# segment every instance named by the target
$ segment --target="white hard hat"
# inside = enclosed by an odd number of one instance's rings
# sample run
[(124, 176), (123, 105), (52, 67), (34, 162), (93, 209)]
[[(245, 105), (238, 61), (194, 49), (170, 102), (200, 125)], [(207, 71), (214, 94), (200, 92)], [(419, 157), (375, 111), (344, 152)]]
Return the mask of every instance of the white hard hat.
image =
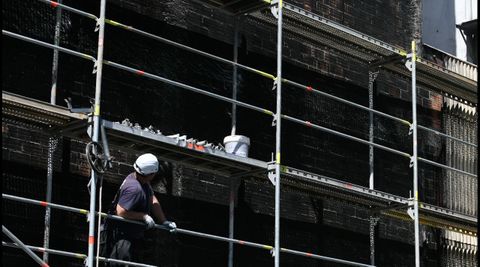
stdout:
[(150, 153), (149, 153), (139, 156), (133, 166), (136, 171), (142, 175), (147, 175), (158, 172), (159, 167), (159, 163), (157, 157)]

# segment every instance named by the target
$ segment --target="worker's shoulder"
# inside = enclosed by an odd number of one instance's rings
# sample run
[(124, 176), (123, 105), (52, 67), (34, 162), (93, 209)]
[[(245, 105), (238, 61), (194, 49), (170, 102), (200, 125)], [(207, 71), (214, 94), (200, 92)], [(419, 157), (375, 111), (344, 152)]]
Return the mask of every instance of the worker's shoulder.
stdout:
[(133, 174), (129, 174), (125, 179), (121, 187), (123, 191), (141, 191), (142, 189), (142, 187), (140, 183)]

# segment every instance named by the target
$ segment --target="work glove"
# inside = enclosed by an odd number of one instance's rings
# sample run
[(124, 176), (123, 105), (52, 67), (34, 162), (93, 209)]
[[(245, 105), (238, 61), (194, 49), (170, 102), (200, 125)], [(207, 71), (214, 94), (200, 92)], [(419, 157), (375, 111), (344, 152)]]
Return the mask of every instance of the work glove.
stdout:
[(167, 220), (163, 222), (163, 225), (168, 228), (170, 232), (174, 232), (175, 231), (177, 227), (175, 222), (167, 221)]
[(155, 226), (155, 222), (153, 218), (150, 215), (146, 214), (143, 217), (143, 219), (146, 224), (147, 229), (150, 229), (154, 227)]

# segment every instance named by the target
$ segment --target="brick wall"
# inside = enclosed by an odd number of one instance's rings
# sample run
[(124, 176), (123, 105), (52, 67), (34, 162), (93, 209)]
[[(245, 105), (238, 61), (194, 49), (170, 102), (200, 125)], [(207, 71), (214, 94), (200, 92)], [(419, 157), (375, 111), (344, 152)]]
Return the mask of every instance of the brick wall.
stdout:
[[(197, 139), (218, 143), (230, 132), (230, 105), (105, 66), (102, 95), (102, 115), (109, 120), (118, 121), (127, 118), (144, 126), (153, 125), (165, 134), (181, 133)], [(285, 189), (282, 194), (282, 246), (313, 251), (329, 256), (368, 262), (368, 213), (365, 208)], [(119, 1), (108, 5), (107, 17), (215, 54), (227, 58), (232, 58), (232, 18), (210, 8), (188, 1)], [(222, 64), (107, 26), (104, 58), (230, 97), (232, 82), (232, 67)], [(285, 121), (283, 125), (283, 157), (284, 164), (340, 179), (364, 186), (368, 185), (368, 147)], [(181, 166), (174, 166), (172, 196), (161, 183), (156, 188), (169, 215), (184, 228), (226, 235), (229, 180), (195, 171)], [(345, 57), (330, 49), (288, 39), (286, 43), (284, 72), (286, 77), (364, 105), (368, 103), (367, 85), (368, 75), (365, 64)], [(299, 5), (365, 32), (385, 41), (401, 45), (408, 43), (412, 30), (404, 15), (407, 4), (388, 4), (377, 1), (329, 1), (314, 5), (312, 1), (296, 1)], [(2, 68), (3, 89), (45, 101), (49, 100), (51, 51), (5, 37), (2, 52), (6, 68)], [(368, 114), (325, 98), (284, 86), (283, 113), (362, 138), (368, 138)], [(249, 179), (240, 186), (237, 207), (237, 233), (240, 238), (269, 244), (273, 243), (273, 188), (268, 182)], [(15, 166), (36, 168), (20, 177), (40, 183), (47, 174), (36, 177), (37, 169), (45, 171), (48, 136), (16, 122), (2, 121), (3, 162)], [(56, 158), (61, 164), (56, 165), (57, 175), (63, 179), (54, 195), (54, 199), (76, 206), (88, 204), (86, 186), (90, 171), (84, 155), (85, 142), (77, 140), (64, 140)], [(94, 95), (94, 77), (91, 73), (93, 63), (61, 53), (60, 64), (58, 101), (71, 96), (75, 106), (87, 106)], [(30, 9), (27, 2), (5, 1), (5, 28), (50, 42), (52, 34), (52, 8)], [(215, 266), (225, 265), (226, 245), (187, 237), (178, 237), (155, 245), (164, 250), (170, 240), (177, 245), (159, 260), (172, 266), (189, 266), (192, 257), (185, 257), (193, 250), (199, 262)], [(413, 262), (411, 223), (382, 217), (379, 228), (379, 261), (387, 263), (392, 259), (404, 266)], [(242, 26), (242, 43), (239, 53), (239, 62), (271, 73), (275, 72), (274, 46), (275, 32), (246, 24)], [(237, 132), (249, 136), (252, 140), (250, 156), (268, 161), (274, 148), (274, 130), (269, 117), (239, 107)], [(408, 196), (412, 181), (407, 159), (376, 150), (376, 188), (403, 196)], [(401, 118), (410, 119), (409, 82), (382, 71), (378, 79), (375, 108)], [(93, 21), (65, 12), (62, 45), (92, 55), (96, 54), (94, 26)], [(271, 110), (275, 110), (275, 94), (270, 80), (239, 70), (239, 100)], [(406, 127), (392, 121), (376, 118), (376, 142), (408, 152), (412, 150)], [(129, 173), (136, 155), (113, 146), (114, 168), (105, 175), (106, 184), (103, 205), (107, 206), (122, 178)], [(437, 109), (436, 95), (420, 90), (419, 97), (425, 109), (419, 109), (419, 119), (426, 126), (440, 128), (441, 115)], [(435, 204), (438, 199), (435, 183), (439, 170), (434, 168), (420, 171), (422, 199)], [(271, 263), (272, 259), (268, 252), (238, 247), (238, 264), (251, 267), (252, 261), (261, 266)], [(441, 143), (428, 135), (428, 143), (419, 145), (421, 152), (430, 157), (441, 157)], [(98, 10), (96, 1), (66, 2), (96, 14)], [(375, 27), (382, 18), (389, 20), (396, 30), (387, 30)], [(306, 266), (334, 266), (302, 258)], [(289, 266), (297, 266), (298, 257), (284, 257)], [(79, 248), (84, 249), (85, 230), (77, 238)], [(23, 21), (22, 11), (36, 14)], [(81, 218), (68, 221), (72, 224), (81, 223)], [(13, 60), (11, 55), (21, 55), (22, 60)], [(206, 257), (207, 251), (219, 257)], [(8, 175), (16, 175), (13, 167)], [(66, 242), (63, 236), (58, 243)]]

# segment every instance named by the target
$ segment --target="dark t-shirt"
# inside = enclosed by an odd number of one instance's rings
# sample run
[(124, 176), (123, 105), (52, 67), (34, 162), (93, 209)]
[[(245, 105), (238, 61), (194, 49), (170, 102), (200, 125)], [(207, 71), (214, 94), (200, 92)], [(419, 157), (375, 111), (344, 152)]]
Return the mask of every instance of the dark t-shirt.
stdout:
[[(128, 211), (132, 211), (145, 213), (149, 214), (151, 207), (151, 199), (153, 195), (153, 191), (150, 185), (146, 183), (142, 184), (136, 179), (135, 174), (136, 173), (132, 173), (126, 177), (120, 188), (118, 199), (118, 204), (123, 208)], [(120, 230), (130, 237), (137, 238), (142, 238), (146, 228), (144, 225), (140, 225), (124, 222), (118, 222), (118, 226)]]

